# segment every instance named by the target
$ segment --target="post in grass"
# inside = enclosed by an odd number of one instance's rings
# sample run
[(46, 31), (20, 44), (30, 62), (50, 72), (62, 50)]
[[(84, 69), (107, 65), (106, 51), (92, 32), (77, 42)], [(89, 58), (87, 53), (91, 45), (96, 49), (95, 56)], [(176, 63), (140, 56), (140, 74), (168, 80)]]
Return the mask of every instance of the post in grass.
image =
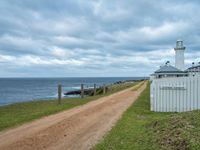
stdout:
[(106, 85), (104, 83), (103, 90), (103, 94), (106, 94)]
[(81, 98), (84, 98), (84, 84), (81, 84)]
[(61, 104), (62, 94), (62, 85), (60, 83), (58, 86), (58, 104)]
[(94, 92), (93, 94), (95, 97), (96, 93), (96, 84), (94, 84)]

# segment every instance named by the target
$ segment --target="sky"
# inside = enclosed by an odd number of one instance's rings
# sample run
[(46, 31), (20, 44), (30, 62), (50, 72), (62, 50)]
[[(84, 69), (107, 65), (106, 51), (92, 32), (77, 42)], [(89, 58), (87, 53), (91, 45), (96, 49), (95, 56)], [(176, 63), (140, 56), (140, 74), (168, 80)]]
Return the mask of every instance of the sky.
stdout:
[(200, 1), (198, 0), (166, 0), (105, 0), (10, 0), (0, 0), (0, 77), (109, 77), (119, 77), (148, 76), (152, 73), (167, 61), (174, 65), (174, 50), (176, 39), (182, 39), (186, 47), (185, 56), (186, 67), (191, 66), (192, 62), (200, 62)]

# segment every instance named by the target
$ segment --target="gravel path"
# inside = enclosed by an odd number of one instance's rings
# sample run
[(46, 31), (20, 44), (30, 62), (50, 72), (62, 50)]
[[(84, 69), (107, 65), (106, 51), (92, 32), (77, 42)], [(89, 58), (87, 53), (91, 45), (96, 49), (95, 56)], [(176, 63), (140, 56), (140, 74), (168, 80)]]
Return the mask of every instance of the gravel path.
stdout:
[(88, 103), (84, 105), (52, 115), (42, 118), (15, 128), (0, 132), (0, 150), (41, 150), (45, 149), (52, 150), (88, 150), (102, 139), (103, 135), (108, 132), (121, 116), (126, 109), (135, 101), (140, 94), (146, 87), (146, 82), (141, 88), (136, 91), (132, 91), (131, 88), (122, 91), (99, 99)]

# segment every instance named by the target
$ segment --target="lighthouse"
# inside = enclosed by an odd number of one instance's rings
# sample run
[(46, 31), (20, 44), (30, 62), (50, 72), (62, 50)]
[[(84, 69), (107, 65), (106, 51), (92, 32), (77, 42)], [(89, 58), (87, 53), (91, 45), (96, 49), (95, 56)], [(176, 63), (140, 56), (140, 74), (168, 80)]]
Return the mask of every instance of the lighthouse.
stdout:
[(177, 40), (176, 45), (175, 49), (174, 47), (175, 53), (175, 67), (182, 71), (186, 70), (185, 69), (184, 61), (184, 57), (185, 47), (183, 45), (183, 41), (181, 40)]

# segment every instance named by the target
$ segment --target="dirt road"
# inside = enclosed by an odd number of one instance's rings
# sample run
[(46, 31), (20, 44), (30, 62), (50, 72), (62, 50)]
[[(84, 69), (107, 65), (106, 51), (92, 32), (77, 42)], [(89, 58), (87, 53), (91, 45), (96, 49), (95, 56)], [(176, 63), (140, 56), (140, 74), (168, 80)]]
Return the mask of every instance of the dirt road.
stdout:
[(41, 150), (45, 149), (52, 150), (88, 150), (102, 139), (103, 135), (112, 128), (112, 127), (121, 116), (124, 111), (136, 100), (139, 95), (146, 87), (146, 83), (137, 91), (132, 91), (131, 89), (127, 89), (109, 96), (104, 97), (81, 106), (65, 111), (46, 117), (37, 120), (23, 125), (13, 129), (10, 129), (6, 131), (0, 132), (0, 150)]

